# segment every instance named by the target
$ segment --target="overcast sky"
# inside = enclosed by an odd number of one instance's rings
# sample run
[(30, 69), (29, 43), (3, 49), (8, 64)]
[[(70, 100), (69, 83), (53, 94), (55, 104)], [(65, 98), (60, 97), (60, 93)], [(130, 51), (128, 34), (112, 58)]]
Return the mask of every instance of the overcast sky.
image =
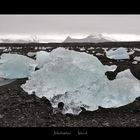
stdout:
[(116, 34), (135, 34), (140, 35), (140, 15), (0, 15), (0, 33), (1, 35), (5, 34), (25, 34), (42, 35), (55, 36), (59, 38), (60, 38), (60, 36), (64, 37), (69, 35), (74, 36), (80, 35), (83, 36), (91, 34), (101, 33)]

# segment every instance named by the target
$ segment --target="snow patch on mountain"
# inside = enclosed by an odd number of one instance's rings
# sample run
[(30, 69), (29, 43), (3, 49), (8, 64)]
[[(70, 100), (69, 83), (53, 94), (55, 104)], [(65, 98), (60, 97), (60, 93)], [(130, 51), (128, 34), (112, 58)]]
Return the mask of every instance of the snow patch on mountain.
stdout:
[(83, 43), (81, 42), (93, 43), (108, 42), (110, 42), (117, 41), (113, 39), (102, 34), (98, 34), (96, 35), (90, 35), (84, 38), (80, 39), (71, 38), (69, 35), (64, 41), (64, 43), (73, 43), (71, 42), (76, 43)]

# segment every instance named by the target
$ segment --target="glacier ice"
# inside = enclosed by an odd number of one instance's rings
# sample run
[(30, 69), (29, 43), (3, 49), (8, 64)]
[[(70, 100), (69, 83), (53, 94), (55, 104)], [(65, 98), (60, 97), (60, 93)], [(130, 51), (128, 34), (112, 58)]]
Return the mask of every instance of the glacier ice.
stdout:
[(115, 50), (110, 50), (106, 52), (106, 54), (107, 58), (114, 59), (129, 59), (129, 55), (126, 49), (126, 48), (121, 47)]
[(139, 61), (140, 61), (140, 57), (137, 56), (133, 59)]
[(84, 107), (88, 110), (97, 110), (99, 105), (106, 108), (113, 107), (117, 107), (128, 104), (133, 101), (136, 97), (140, 96), (140, 83), (131, 73), (129, 69), (119, 73), (115, 80), (109, 81), (105, 75), (105, 72), (110, 69), (115, 70), (116, 66), (111, 67), (107, 66), (103, 66), (101, 62), (97, 58), (93, 56), (88, 54), (65, 49), (63, 48), (58, 48), (50, 52), (42, 68), (34, 72), (31, 76), (26, 82), (26, 83), (20, 86), (31, 95), (34, 91), (37, 96), (41, 97), (45, 96), (49, 99), (55, 108), (59, 102), (64, 102), (65, 106), (64, 107), (65, 113), (70, 113), (77, 114), (81, 111), (80, 107)]
[(33, 92), (31, 91), (35, 91), (37, 95), (42, 96), (46, 94), (47, 91), (47, 98), (51, 98), (56, 95), (60, 94), (64, 94), (66, 92), (74, 89), (75, 90), (82, 85), (89, 85), (90, 82), (95, 82), (101, 78), (104, 74), (106, 70), (99, 60), (91, 55), (74, 51), (67, 50), (62, 48), (57, 48), (51, 52), (45, 62), (44, 67), (39, 70), (33, 73), (30, 80), (28, 80), (26, 84), (22, 87), (26, 90), (31, 93)]
[(32, 59), (22, 55), (16, 54), (9, 54), (5, 53), (1, 55), (0, 64), (0, 78), (10, 79), (23, 78), (28, 77), (34, 70), (36, 66), (35, 60)]
[(107, 72), (108, 71), (115, 71), (117, 67), (116, 65), (112, 65), (110, 66), (108, 65), (104, 65), (104, 66)]
[(36, 63), (38, 64), (37, 67), (39, 68), (43, 67), (43, 66), (45, 62), (48, 57), (49, 53), (45, 51), (40, 51), (36, 53)]
[(36, 54), (36, 52), (29, 52), (28, 51), (27, 56), (32, 57), (34, 57)]
[(105, 55), (101, 53), (96, 53), (97, 56)]
[(137, 61), (133, 61), (132, 64), (137, 64), (139, 62)]
[(80, 48), (81, 51), (85, 51), (85, 48)]
[(52, 103), (56, 106), (58, 102), (62, 102), (63, 101), (65, 105), (65, 113), (70, 113), (77, 114), (81, 111), (80, 108), (82, 106), (86, 108), (88, 110), (94, 110), (98, 109), (98, 106), (101, 106), (105, 108), (116, 107), (122, 106), (127, 104), (135, 100), (136, 97), (140, 96), (140, 83), (130, 72), (130, 70), (127, 70), (122, 72), (117, 76), (116, 80), (110, 81), (103, 79), (97, 83), (92, 84), (87, 87), (83, 86), (74, 91), (67, 92), (63, 95), (61, 95), (57, 96), (52, 99)]
[(140, 49), (138, 48), (134, 48), (134, 51), (136, 51), (140, 52)]

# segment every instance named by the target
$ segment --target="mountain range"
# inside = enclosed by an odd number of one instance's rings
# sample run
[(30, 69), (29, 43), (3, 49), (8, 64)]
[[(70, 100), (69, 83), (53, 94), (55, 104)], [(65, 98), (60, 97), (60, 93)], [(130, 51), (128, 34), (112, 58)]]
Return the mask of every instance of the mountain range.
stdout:
[(108, 42), (113, 42), (117, 41), (113, 39), (102, 34), (99, 34), (95, 35), (90, 35), (84, 38), (80, 39), (72, 38), (69, 36), (64, 40), (64, 43), (73, 43), (71, 42), (75, 43), (79, 43), (82, 42), (80, 43), (84, 42), (85, 44), (85, 42), (89, 43), (93, 43)]
[[(114, 39), (105, 35), (101, 34), (97, 34), (95, 35), (90, 35), (84, 38), (79, 39), (75, 38), (71, 38), (69, 35), (63, 42), (64, 43), (87, 43), (85, 42), (90, 43), (97, 43), (110, 42), (114, 42), (118, 41)], [(21, 38), (23, 37), (19, 38), (13, 38), (15, 39), (8, 37), (10, 38), (0, 38), (0, 43), (44, 43), (42, 42), (48, 43), (47, 38), (43, 39), (40, 38), (39, 40), (39, 38), (35, 36), (30, 36), (32, 37), (24, 38), (25, 37)], [(51, 42), (57, 42), (55, 41), (48, 41)], [(53, 38), (54, 40), (56, 39), (54, 38)]]

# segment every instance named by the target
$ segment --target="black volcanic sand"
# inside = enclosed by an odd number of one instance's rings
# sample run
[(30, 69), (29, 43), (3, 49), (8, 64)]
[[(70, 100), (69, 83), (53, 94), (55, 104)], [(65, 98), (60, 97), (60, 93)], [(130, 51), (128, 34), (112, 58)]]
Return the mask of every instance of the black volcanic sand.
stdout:
[[(29, 95), (20, 88), (21, 84), (25, 83), (27, 79), (19, 79), (7, 85), (1, 86), (0, 87), (0, 127), (136, 127), (140, 126), (140, 98), (137, 98), (134, 102), (124, 106), (117, 108), (112, 108), (106, 109), (101, 107), (100, 106), (98, 110), (94, 111), (84, 111), (79, 114), (80, 115), (75, 116), (71, 114), (61, 115), (63, 114), (53, 114), (53, 109), (49, 101), (44, 97), (40, 98), (33, 94)], [(120, 62), (106, 58), (105, 56), (97, 56), (104, 65), (112, 65), (114, 64), (118, 66), (116, 73), (117, 73), (126, 69), (130, 68), (130, 69), (132, 73), (136, 78), (140, 80), (140, 63), (136, 64), (132, 64), (133, 60), (133, 59), (121, 61)], [(136, 56), (139, 56), (140, 54), (137, 52), (132, 55)], [(102, 49), (99, 49), (99, 52), (103, 52)], [(112, 62), (111, 64), (109, 63)]]

